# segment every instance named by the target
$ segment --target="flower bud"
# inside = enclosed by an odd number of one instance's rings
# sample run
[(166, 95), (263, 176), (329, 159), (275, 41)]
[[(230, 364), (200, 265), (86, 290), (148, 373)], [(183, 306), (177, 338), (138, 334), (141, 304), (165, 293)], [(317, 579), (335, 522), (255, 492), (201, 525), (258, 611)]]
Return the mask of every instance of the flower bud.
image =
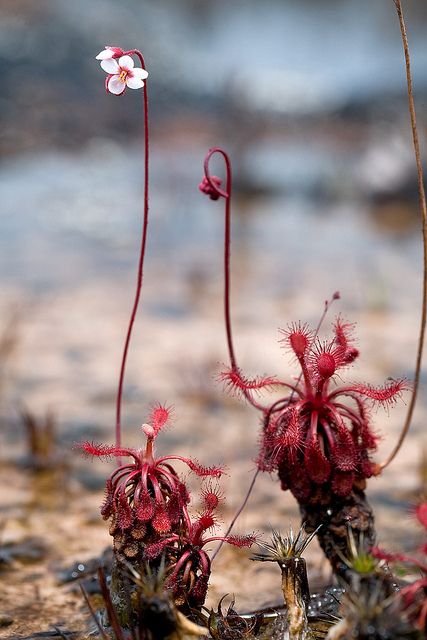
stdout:
[(114, 59), (119, 58), (124, 55), (124, 50), (118, 47), (106, 46), (96, 57), (97, 61), (98, 60)]
[(216, 176), (211, 176), (210, 182), (205, 176), (202, 181), (199, 185), (199, 190), (203, 193), (207, 195), (213, 200), (219, 200), (220, 194), (213, 188), (211, 182), (216, 186), (214, 187), (220, 188), (221, 184), (222, 184), (222, 180)]
[(141, 426), (142, 430), (147, 437), (148, 438), (154, 438), (155, 434), (155, 430), (154, 429), (151, 425), (145, 423)]

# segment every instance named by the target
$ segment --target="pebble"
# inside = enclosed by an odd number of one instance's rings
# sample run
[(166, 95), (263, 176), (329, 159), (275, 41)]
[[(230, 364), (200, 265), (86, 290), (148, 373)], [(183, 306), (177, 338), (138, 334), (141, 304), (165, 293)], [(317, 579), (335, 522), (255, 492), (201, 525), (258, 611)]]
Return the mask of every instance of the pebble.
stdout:
[(0, 613), (0, 628), (6, 627), (11, 625), (14, 621), (14, 619), (10, 616), (6, 614)]

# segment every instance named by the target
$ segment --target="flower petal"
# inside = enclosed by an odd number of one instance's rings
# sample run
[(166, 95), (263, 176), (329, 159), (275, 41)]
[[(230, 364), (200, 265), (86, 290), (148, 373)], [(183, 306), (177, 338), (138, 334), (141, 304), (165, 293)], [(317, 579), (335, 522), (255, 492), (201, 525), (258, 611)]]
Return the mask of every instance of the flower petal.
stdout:
[(99, 53), (96, 57), (95, 59), (100, 60), (104, 60), (113, 58), (114, 54), (114, 53), (111, 49), (106, 47), (106, 48)]
[(109, 92), (115, 95), (119, 95), (123, 93), (127, 85), (120, 80), (118, 75), (113, 75), (108, 82), (108, 83), (107, 87)]
[(141, 79), (146, 79), (148, 76), (148, 72), (144, 69), (137, 67), (139, 68), (136, 68), (132, 69), (132, 74), (135, 78), (135, 76)]
[(116, 60), (111, 58), (107, 58), (109, 59), (103, 59), (100, 64), (101, 67), (106, 73), (111, 74), (117, 74), (121, 71), (119, 71), (119, 66)]
[(133, 89), (137, 89), (142, 88), (145, 84), (143, 80), (137, 77), (128, 77), (126, 80), (126, 84), (129, 88)]
[(126, 70), (133, 70), (134, 66), (134, 61), (130, 56), (124, 55), (126, 56), (121, 56), (118, 61), (119, 66), (123, 69)]

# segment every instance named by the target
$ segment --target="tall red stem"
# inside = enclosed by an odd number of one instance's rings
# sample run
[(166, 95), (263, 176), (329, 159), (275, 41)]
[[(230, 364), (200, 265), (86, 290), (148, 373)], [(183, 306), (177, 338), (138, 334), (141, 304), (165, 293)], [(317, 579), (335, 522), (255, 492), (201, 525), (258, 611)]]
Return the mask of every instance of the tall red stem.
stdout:
[[(116, 403), (116, 446), (121, 447), (121, 413), (124, 379), (128, 352), (134, 324), (140, 300), (142, 287), (144, 259), (145, 254), (148, 224), (149, 202), (149, 134), (148, 111), (148, 101), (147, 82), (143, 90), (144, 110), (144, 191), (143, 214), (143, 222), (141, 242), (137, 274), (137, 280), (135, 296), (123, 350), (119, 378)], [(135, 49), (127, 52), (123, 55), (135, 55), (139, 58), (142, 68), (146, 69), (144, 59), (142, 53)]]

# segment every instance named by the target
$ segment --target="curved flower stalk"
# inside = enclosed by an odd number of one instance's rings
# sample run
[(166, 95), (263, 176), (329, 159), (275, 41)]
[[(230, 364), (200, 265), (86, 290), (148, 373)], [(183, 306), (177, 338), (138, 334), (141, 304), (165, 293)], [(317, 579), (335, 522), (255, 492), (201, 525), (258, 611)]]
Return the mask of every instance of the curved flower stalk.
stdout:
[[(124, 344), (119, 376), (116, 404), (116, 448), (121, 446), (121, 410), (124, 380), (127, 357), (135, 319), (141, 296), (144, 263), (148, 226), (149, 204), (149, 131), (148, 108), (148, 96), (147, 87), (144, 81), (148, 76), (144, 59), (142, 53), (136, 49), (125, 51), (119, 47), (107, 46), (95, 58), (100, 61), (101, 67), (107, 74), (105, 86), (107, 92), (116, 95), (123, 95), (127, 87), (134, 89), (146, 87), (143, 94), (144, 112), (144, 185), (142, 233), (137, 272), (137, 279), (135, 296)], [(136, 68), (132, 56), (136, 56), (141, 64), (141, 68)]]
[[(224, 302), (225, 322), (229, 355), (231, 366), (233, 369), (237, 368), (237, 363), (234, 350), (230, 311), (230, 262), (231, 254), (230, 250), (231, 234), (231, 206), (232, 178), (231, 163), (227, 154), (220, 147), (214, 147), (207, 153), (204, 163), (205, 176), (199, 186), (199, 190), (203, 193), (209, 196), (211, 200), (225, 199), (225, 229), (224, 252)], [(209, 164), (211, 157), (216, 154), (221, 155), (225, 163), (226, 171), (226, 182), (225, 189), (221, 189), (222, 180), (216, 176), (211, 176), (209, 170)]]
[(185, 505), (182, 507), (183, 521), (181, 528), (170, 535), (165, 534), (160, 541), (146, 547), (144, 556), (148, 560), (153, 560), (165, 553), (170, 560), (170, 572), (167, 582), (167, 586), (172, 589), (176, 603), (191, 608), (200, 608), (205, 601), (211, 569), (211, 561), (207, 552), (204, 547), (212, 542), (221, 541), (237, 547), (250, 547), (257, 539), (256, 534), (244, 535), (215, 535), (207, 533), (217, 527), (218, 521), (216, 510), (220, 503), (221, 495), (218, 488), (208, 485), (202, 492), (204, 508), (199, 514), (197, 518), (191, 518)]
[[(416, 557), (408, 554), (387, 552), (375, 546), (371, 551), (372, 555), (376, 558), (387, 562), (400, 563), (414, 567), (421, 575), (413, 583), (406, 586), (400, 590), (399, 595), (403, 608), (407, 613), (409, 618), (423, 633), (427, 633), (427, 541), (419, 549), (420, 557)], [(417, 506), (416, 511), (416, 516), (418, 521), (424, 528), (427, 534), (427, 503), (425, 502)], [(423, 555), (425, 559), (421, 559)]]
[(146, 545), (158, 543), (162, 535), (180, 530), (185, 524), (185, 506), (190, 500), (188, 489), (170, 463), (175, 460), (183, 462), (193, 472), (200, 477), (220, 477), (224, 470), (220, 467), (206, 467), (189, 458), (175, 455), (155, 457), (154, 444), (160, 430), (170, 421), (170, 410), (160, 405), (154, 408), (149, 418), (150, 424), (142, 424), (142, 430), (146, 437), (145, 447), (137, 449), (85, 442), (79, 445), (88, 455), (103, 458), (118, 457), (131, 459), (128, 463), (122, 464), (112, 472), (106, 483), (106, 495), (101, 511), (103, 518), (110, 521), (110, 533), (114, 539), (115, 550), (127, 559), (142, 558), (145, 554)]

